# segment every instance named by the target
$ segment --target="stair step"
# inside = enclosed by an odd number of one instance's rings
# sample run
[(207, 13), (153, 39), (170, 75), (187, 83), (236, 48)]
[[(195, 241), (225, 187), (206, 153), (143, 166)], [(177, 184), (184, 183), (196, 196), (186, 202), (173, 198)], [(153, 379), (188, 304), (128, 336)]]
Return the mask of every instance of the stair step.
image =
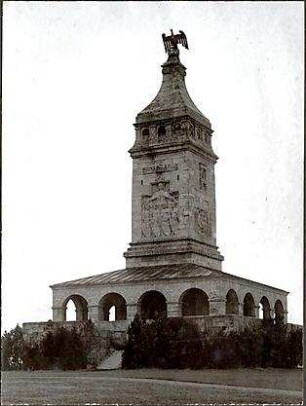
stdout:
[(106, 370), (121, 369), (123, 351), (115, 350), (106, 357), (97, 367), (98, 370)]

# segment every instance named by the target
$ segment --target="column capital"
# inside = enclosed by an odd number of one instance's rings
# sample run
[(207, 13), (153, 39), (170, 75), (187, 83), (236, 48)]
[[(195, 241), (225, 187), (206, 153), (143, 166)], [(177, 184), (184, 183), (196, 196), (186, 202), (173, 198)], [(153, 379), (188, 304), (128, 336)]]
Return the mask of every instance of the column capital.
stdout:
[(210, 298), (209, 297), (208, 302), (212, 303), (214, 302), (223, 303), (227, 302), (225, 301), (227, 300), (221, 297), (212, 297), (214, 298)]

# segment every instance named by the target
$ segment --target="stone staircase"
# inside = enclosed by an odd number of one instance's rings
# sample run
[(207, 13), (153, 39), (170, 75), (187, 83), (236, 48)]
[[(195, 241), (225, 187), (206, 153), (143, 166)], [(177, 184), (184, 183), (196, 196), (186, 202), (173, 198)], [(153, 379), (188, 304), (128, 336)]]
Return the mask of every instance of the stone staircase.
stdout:
[(109, 355), (98, 365), (96, 369), (99, 370), (110, 370), (121, 369), (123, 351), (119, 350), (112, 350)]

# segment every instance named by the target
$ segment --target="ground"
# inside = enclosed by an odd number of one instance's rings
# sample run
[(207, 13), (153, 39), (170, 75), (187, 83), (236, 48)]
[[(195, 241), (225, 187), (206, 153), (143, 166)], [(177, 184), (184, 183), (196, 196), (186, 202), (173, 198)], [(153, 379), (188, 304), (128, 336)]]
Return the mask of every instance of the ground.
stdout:
[(207, 370), (194, 371), (190, 370), (170, 370), (145, 369), (139, 370), (95, 371), (90, 372), (86, 371), (67, 372), (63, 371), (38, 371), (32, 372), (18, 371), (2, 372), (2, 405), (15, 404), (41, 404), (72, 405), (93, 403), (102, 405), (109, 404), (130, 404), (147, 405), (151, 404), (176, 405), (195, 403), (266, 403), (297, 404), (302, 402), (302, 370), (263, 369)]

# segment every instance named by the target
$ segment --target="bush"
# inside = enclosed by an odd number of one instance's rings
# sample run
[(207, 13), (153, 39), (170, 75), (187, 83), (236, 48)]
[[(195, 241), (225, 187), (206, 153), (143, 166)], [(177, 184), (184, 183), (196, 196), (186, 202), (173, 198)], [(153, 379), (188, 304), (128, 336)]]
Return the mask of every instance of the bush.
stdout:
[(303, 332), (302, 328), (296, 327), (290, 331), (288, 337), (287, 344), (287, 348), (286, 367), (289, 368), (293, 368), (297, 366), (301, 366), (303, 363)]
[(88, 359), (94, 343), (94, 327), (92, 321), (88, 321), (84, 323), (79, 323), (70, 331), (63, 327), (57, 327), (55, 323), (49, 322), (48, 329), (40, 338), (33, 339), (30, 341), (23, 339), (22, 329), (18, 326), (9, 332), (5, 332), (1, 340), (2, 350), (2, 370), (30, 369), (34, 370), (58, 368), (65, 370), (73, 370), (86, 368), (88, 363)]
[(31, 343), (25, 342), (23, 348), (23, 365), (24, 369), (37, 370), (48, 369), (49, 366), (48, 359), (43, 356), (41, 352), (41, 350), (39, 344), (35, 342), (30, 344)]
[(129, 338), (124, 350), (122, 361), (122, 367), (129, 369), (145, 367), (166, 368), (200, 368), (203, 350), (200, 335), (196, 326), (181, 318), (159, 318), (145, 322), (137, 314), (128, 331)]
[(22, 328), (17, 324), (15, 328), (10, 330), (8, 333), (6, 330), (1, 338), (1, 370), (19, 370), (23, 368), (23, 362), (22, 358), (23, 350), (23, 337)]
[(203, 341), (204, 352), (206, 357), (202, 362), (203, 367), (216, 368), (220, 368), (224, 369), (228, 368), (247, 367), (245, 368), (260, 366), (262, 362), (262, 350), (263, 340), (262, 329), (258, 327), (250, 327), (246, 326), (243, 330), (233, 330), (229, 331), (226, 329), (220, 331), (212, 336), (207, 332)]
[(294, 368), (302, 364), (302, 328), (298, 327), (293, 328), (288, 325), (277, 324), (272, 320), (263, 322), (259, 325), (248, 326), (239, 330), (220, 330), (216, 333), (207, 332), (201, 335), (196, 326), (182, 318), (162, 318), (145, 322), (137, 314), (128, 331), (128, 341), (124, 350), (122, 366), (129, 369), (145, 367), (168, 368), (233, 368), (242, 367), (246, 368), (259, 367)]
[[(42, 363), (43, 366), (45, 363), (47, 368), (57, 368), (65, 370), (72, 370), (86, 368), (87, 362), (85, 347), (79, 334), (73, 328), (71, 332), (61, 326), (53, 332), (48, 332), (40, 343), (40, 348)], [(47, 363), (43, 361), (47, 359)]]
[[(128, 341), (124, 349), (122, 366), (129, 369), (145, 367), (166, 368), (210, 368), (261, 367), (294, 368), (302, 364), (303, 352), (303, 332), (302, 327), (277, 324), (273, 320), (263, 321), (261, 325), (249, 327), (237, 331), (228, 329), (222, 330), (215, 334), (208, 332), (200, 334), (196, 325), (182, 318), (160, 318), (146, 322), (136, 315), (128, 330)], [(92, 321), (77, 323), (71, 331), (61, 327), (56, 327), (57, 323), (50, 323), (47, 330), (42, 337), (31, 342), (24, 340), (22, 330), (18, 325), (9, 332), (5, 331), (1, 339), (1, 364), (2, 370), (12, 370), (29, 369), (33, 370), (57, 368), (71, 370), (86, 368), (92, 354), (100, 341), (100, 337), (95, 335), (95, 329)]]
[(302, 343), (303, 339), (303, 335), (302, 328), (295, 326), (294, 328), (290, 328), (290, 326), (282, 325), (280, 324), (275, 326), (272, 332), (271, 337), (272, 342), (271, 357), (270, 363), (272, 367), (281, 368), (293, 368), (297, 366), (302, 364), (303, 345)]

